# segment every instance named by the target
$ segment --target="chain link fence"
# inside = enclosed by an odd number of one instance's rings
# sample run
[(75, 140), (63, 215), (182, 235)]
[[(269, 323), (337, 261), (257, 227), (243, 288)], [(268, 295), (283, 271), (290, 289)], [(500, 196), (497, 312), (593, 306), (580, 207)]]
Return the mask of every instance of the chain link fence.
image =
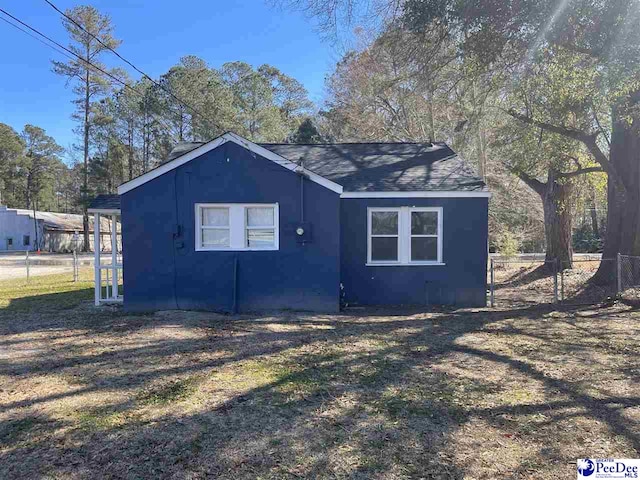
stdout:
[(601, 258), (597, 256), (582, 256), (576, 258), (569, 264), (562, 264), (558, 261), (546, 261), (541, 257), (519, 258), (492, 258), (490, 262), (489, 277), (491, 306), (525, 306), (539, 304), (561, 303), (572, 305), (595, 304), (611, 301), (617, 298), (640, 301), (640, 257), (619, 255), (615, 258)]
[(636, 256), (620, 255), (618, 257), (619, 271), (618, 280), (620, 296), (624, 300), (638, 302), (640, 302), (640, 257)]
[(558, 300), (566, 304), (582, 305), (602, 303), (613, 300), (618, 293), (616, 276), (617, 268), (617, 262), (615, 258), (585, 259), (573, 259), (572, 265), (565, 264), (559, 271), (560, 293)]
[(0, 281), (7, 280), (12, 280), (29, 282), (37, 277), (49, 275), (60, 276), (61, 280), (77, 281), (93, 279), (93, 272), (94, 258), (92, 254), (40, 254), (28, 251), (23, 251), (0, 255)]
[(558, 288), (557, 266), (555, 261), (549, 263), (543, 259), (533, 258), (492, 258), (490, 268), (490, 300), (491, 306), (520, 306), (555, 302)]

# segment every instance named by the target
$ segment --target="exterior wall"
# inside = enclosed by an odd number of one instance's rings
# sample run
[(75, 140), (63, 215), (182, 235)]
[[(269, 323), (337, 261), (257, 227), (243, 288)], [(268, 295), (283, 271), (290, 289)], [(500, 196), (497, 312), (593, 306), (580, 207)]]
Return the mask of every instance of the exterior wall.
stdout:
[[(303, 245), (297, 242), (295, 231), (301, 216), (301, 181), (298, 175), (233, 143), (229, 142), (196, 159), (126, 193), (121, 196), (125, 296), (124, 307), (129, 310), (192, 309), (231, 311), (236, 307), (240, 311), (283, 309), (337, 311), (339, 307), (340, 257), (340, 199), (338, 194), (308, 180), (304, 180), (304, 219), (312, 227), (312, 242)], [(195, 251), (195, 203), (279, 203), (279, 251)]]
[[(0, 251), (23, 251), (28, 250), (33, 251), (37, 250), (34, 221), (32, 216), (18, 212), (14, 209), (9, 209), (5, 206), (0, 206)], [(49, 228), (43, 220), (38, 218), (38, 242), (41, 250), (58, 253), (68, 253), (74, 250), (73, 239), (74, 231)], [(111, 251), (110, 222), (103, 218), (102, 223), (101, 245), (102, 251)], [(90, 251), (94, 251), (93, 223), (90, 223)], [(82, 249), (82, 226), (78, 225), (78, 231), (80, 236), (78, 248)], [(23, 241), (25, 235), (30, 235), (30, 245), (24, 246)], [(8, 237), (13, 239), (13, 246), (9, 247), (7, 241)], [(118, 232), (118, 244), (121, 245), (121, 234)], [(56, 214), (38, 212), (39, 214), (52, 216)]]
[[(373, 305), (386, 305), (405, 304), (411, 305), (442, 304), (462, 306), (486, 306), (486, 274), (488, 251), (488, 198), (416, 198), (390, 199), (342, 199), (341, 212), (342, 224), (341, 279), (344, 289), (345, 300), (350, 304)], [(396, 207), (400, 206), (443, 207), (443, 261), (446, 265), (412, 266), (367, 266), (367, 207)]]
[[(74, 248), (74, 232), (70, 232), (51, 230), (44, 230), (44, 241), (43, 250), (48, 252), (65, 253), (73, 252)], [(101, 231), (101, 252), (111, 252), (111, 235), (109, 231), (105, 232)], [(94, 252), (94, 232), (90, 230), (90, 251)], [(77, 248), (81, 251), (83, 243), (83, 237), (82, 232), (79, 232), (79, 236)], [(118, 251), (122, 251), (121, 244), (121, 235), (119, 232), (117, 241), (118, 247)]]
[[(19, 215), (15, 210), (9, 209), (5, 206), (0, 206), (0, 251), (17, 251), (36, 250), (35, 240), (36, 239), (34, 222), (32, 218), (26, 215)], [(42, 223), (38, 221), (38, 239), (42, 242), (43, 234)], [(24, 235), (30, 235), (30, 245), (26, 247), (23, 243)], [(9, 247), (8, 242), (9, 237), (13, 239), (13, 245)]]

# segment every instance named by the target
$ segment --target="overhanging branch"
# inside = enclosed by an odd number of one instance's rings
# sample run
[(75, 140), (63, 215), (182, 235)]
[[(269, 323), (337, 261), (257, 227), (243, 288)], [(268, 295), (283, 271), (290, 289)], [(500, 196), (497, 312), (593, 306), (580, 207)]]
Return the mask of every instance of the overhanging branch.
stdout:
[(511, 167), (507, 166), (508, 170), (519, 178), (528, 186), (535, 191), (539, 195), (543, 197), (546, 186), (546, 184), (532, 177), (526, 173), (516, 168)]
[(601, 167), (589, 167), (587, 168), (581, 168), (575, 171), (563, 173), (563, 172), (557, 174), (557, 178), (572, 178), (584, 174), (600, 172), (605, 172)]
[(564, 126), (556, 125), (534, 119), (526, 115), (522, 114), (512, 109), (506, 111), (507, 114), (524, 123), (579, 141), (583, 143), (601, 166), (604, 171), (611, 175), (616, 175), (611, 166), (609, 159), (602, 151), (597, 143), (597, 138), (601, 132), (590, 133)]

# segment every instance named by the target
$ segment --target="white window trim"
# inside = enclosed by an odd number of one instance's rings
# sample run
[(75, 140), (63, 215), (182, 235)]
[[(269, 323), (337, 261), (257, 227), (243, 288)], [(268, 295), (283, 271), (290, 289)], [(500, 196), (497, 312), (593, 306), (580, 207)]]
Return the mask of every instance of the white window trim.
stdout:
[[(405, 206), (401, 207), (368, 207), (367, 212), (367, 266), (429, 266), (446, 265), (443, 261), (443, 211), (442, 207), (412, 207)], [(437, 239), (437, 260), (429, 261), (411, 261), (411, 212), (438, 212)], [(372, 249), (372, 212), (398, 212), (398, 261), (376, 261), (371, 259)]]
[[(264, 203), (237, 204), (209, 203), (195, 203), (195, 226), (196, 230), (195, 239), (195, 251), (274, 251), (279, 250), (279, 203), (270, 204)], [(229, 219), (230, 247), (211, 247), (202, 245), (202, 208), (229, 208)], [(272, 207), (274, 210), (274, 223), (273, 227), (270, 226), (258, 227), (263, 229), (274, 228), (274, 246), (266, 248), (251, 248), (247, 246), (247, 209), (252, 207)], [(214, 227), (213, 228), (223, 229), (227, 227)]]

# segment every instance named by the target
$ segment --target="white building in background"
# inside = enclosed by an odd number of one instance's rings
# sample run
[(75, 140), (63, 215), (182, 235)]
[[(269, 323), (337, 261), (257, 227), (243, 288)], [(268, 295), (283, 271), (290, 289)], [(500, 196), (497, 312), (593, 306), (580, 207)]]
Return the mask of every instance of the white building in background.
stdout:
[[(6, 206), (0, 205), (0, 251), (13, 251), (38, 250), (50, 252), (72, 252), (75, 247), (75, 238), (79, 239), (77, 249), (82, 250), (83, 215), (36, 211), (34, 220), (34, 211), (22, 209), (10, 209)], [(111, 245), (110, 222), (105, 218), (101, 223), (102, 247), (104, 251), (111, 251)], [(89, 218), (91, 252), (93, 250), (93, 218)], [(120, 228), (118, 224), (118, 242), (121, 243)]]

